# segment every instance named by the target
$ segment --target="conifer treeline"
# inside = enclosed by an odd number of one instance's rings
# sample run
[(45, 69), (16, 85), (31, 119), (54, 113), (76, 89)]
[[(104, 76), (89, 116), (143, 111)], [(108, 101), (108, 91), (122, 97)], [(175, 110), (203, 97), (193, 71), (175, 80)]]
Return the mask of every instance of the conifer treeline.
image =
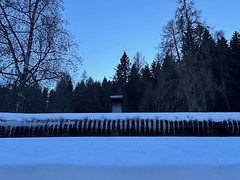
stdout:
[[(121, 58), (119, 65), (115, 68), (116, 72), (112, 80), (107, 80), (105, 77), (102, 82), (95, 81), (90, 77), (79, 82), (74, 89), (70, 75), (65, 75), (57, 84), (56, 89), (49, 92), (46, 88), (43, 88), (36, 84), (28, 88), (26, 93), (27, 97), (24, 102), (24, 112), (72, 112), (76, 113), (91, 112), (110, 112), (111, 108), (110, 95), (117, 94), (124, 94), (123, 112), (170, 112), (199, 111), (240, 111), (240, 40), (240, 35), (237, 31), (233, 35), (229, 45), (223, 36), (215, 41), (211, 36), (207, 30), (205, 30), (202, 44), (198, 50), (197, 61), (195, 65), (193, 77), (187, 77), (186, 69), (189, 65), (185, 59), (179, 62), (175, 61), (173, 57), (168, 54), (160, 61), (158, 57), (150, 66), (147, 64), (143, 65), (144, 59), (141, 55), (141, 53), (137, 53), (132, 64), (125, 51)], [(17, 85), (0, 86), (0, 110), (3, 112), (14, 112), (16, 108), (16, 96), (18, 89)], [(185, 94), (186, 90), (190, 94)], [(190, 97), (192, 101), (188, 102)], [(189, 83), (186, 79), (190, 79)]]
[[(91, 77), (83, 80), (73, 87), (71, 77), (67, 74), (58, 82), (55, 90), (52, 90), (48, 93), (47, 89), (35, 84), (26, 89), (22, 106), (23, 112), (111, 112), (110, 95), (117, 94), (122, 94), (124, 98), (123, 111), (128, 112), (183, 112), (232, 111), (240, 111), (240, 36), (239, 32), (235, 32), (229, 42), (225, 38), (221, 31), (217, 32), (214, 38), (209, 29), (200, 19), (200, 12), (195, 9), (193, 0), (178, 0), (178, 7), (174, 19), (170, 20), (163, 30), (162, 36), (162, 40), (159, 46), (161, 54), (158, 53), (155, 60), (149, 65), (144, 63), (145, 61), (141, 53), (137, 53), (131, 63), (129, 58), (125, 52), (116, 68), (116, 72), (112, 80), (94, 81)], [(19, 88), (18, 83), (8, 86), (0, 87), (0, 111), (9, 112), (13, 112), (18, 109), (16, 97), (19, 96)]]

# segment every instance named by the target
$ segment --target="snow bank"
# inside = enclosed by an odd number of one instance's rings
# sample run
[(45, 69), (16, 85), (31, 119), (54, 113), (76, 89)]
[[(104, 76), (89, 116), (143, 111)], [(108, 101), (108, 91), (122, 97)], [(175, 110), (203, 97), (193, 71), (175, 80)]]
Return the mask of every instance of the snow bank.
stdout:
[(52, 165), (50, 164), (65, 165), (92, 166), (155, 166), (190, 165), (208, 165), (213, 166), (236, 165), (240, 165), (240, 138), (184, 138), (180, 137), (176, 138), (165, 138), (160, 137), (148, 138), (120, 138), (116, 137), (110, 138), (83, 138), (21, 138), (17, 139), (13, 138), (9, 139), (5, 138), (0, 139), (0, 166), (29, 165)]
[(239, 179), (240, 175), (240, 138), (164, 138), (159, 138), (42, 138), (0, 139), (0, 175), (1, 179), (16, 180), (42, 180), (40, 179), (49, 180), (55, 179), (62, 180), (123, 180), (157, 180), (161, 179), (170, 180), (200, 180), (207, 179), (216, 180)]
[(46, 166), (28, 166), (6, 167), (0, 167), (0, 173), (1, 179), (6, 180), (238, 180), (240, 176), (239, 166), (223, 166), (218, 167), (212, 166), (172, 166), (150, 167), (90, 167), (68, 166), (48, 165)]

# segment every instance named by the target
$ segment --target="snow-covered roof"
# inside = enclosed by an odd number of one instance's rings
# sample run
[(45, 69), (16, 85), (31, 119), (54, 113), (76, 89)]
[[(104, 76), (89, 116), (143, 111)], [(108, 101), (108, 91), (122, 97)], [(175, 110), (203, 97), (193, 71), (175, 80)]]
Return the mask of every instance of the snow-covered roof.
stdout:
[(217, 122), (221, 122), (225, 120), (240, 120), (240, 113), (190, 113), (186, 112), (186, 113), (182, 112), (184, 113), (51, 113), (33, 114), (11, 113), (0, 113), (0, 120), (4, 120), (8, 121), (15, 120), (19, 121), (38, 120), (56, 120), (60, 119), (75, 120), (89, 119), (96, 120), (105, 120), (103, 119), (111, 120), (115, 120), (120, 119), (118, 120), (135, 119), (143, 119), (141, 120), (148, 119), (159, 119), (173, 121), (184, 121), (182, 120), (190, 121), (192, 120), (205, 121), (209, 120)]
[(123, 95), (114, 95), (109, 97), (111, 98), (109, 99), (122, 99), (123, 97)]

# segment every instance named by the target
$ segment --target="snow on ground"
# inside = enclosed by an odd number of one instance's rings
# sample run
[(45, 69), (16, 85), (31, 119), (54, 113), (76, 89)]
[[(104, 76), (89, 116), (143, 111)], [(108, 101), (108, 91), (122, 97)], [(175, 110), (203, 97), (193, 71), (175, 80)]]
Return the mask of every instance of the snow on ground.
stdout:
[(164, 119), (172, 121), (175, 120), (180, 120), (178, 121), (187, 120), (200, 120), (198, 121), (209, 120), (219, 121), (230, 120), (240, 120), (240, 113), (64, 113), (42, 114), (29, 114), (7, 113), (0, 113), (0, 120), (9, 120), (7, 121), (14, 120), (22, 121), (27, 120), (38, 120), (59, 119), (68, 119), (72, 120), (79, 119), (92, 119), (96, 120), (107, 119), (111, 120), (112, 119)]
[(240, 179), (240, 138), (233, 138), (229, 137), (223, 138), (208, 138), (158, 137), (151, 138), (145, 137), (136, 138), (132, 137), (92, 138), (79, 138), (10, 138), (0, 139), (0, 179), (16, 180), (39, 180), (37, 179), (51, 180), (55, 179), (62, 180), (73, 180), (77, 179), (86, 180), (146, 180), (164, 179), (183, 180), (198, 180), (209, 179), (213, 180)]

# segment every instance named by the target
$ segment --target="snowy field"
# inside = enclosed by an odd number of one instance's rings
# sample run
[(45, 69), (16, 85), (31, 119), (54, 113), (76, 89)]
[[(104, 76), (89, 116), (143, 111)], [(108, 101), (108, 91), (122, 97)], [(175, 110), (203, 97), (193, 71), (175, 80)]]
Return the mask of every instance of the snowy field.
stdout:
[(207, 179), (212, 180), (236, 180), (240, 179), (240, 138), (186, 138), (178, 137), (172, 138), (168, 137), (148, 138), (133, 138), (125, 137), (121, 138), (117, 137), (109, 138), (84, 138), (26, 138), (12, 139), (4, 138), (0, 139), (0, 179), (7, 180), (82, 180), (156, 180), (164, 179), (165, 180), (203, 180)]

